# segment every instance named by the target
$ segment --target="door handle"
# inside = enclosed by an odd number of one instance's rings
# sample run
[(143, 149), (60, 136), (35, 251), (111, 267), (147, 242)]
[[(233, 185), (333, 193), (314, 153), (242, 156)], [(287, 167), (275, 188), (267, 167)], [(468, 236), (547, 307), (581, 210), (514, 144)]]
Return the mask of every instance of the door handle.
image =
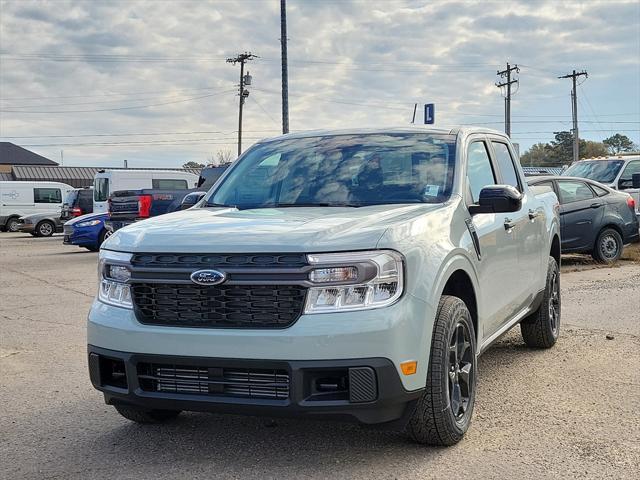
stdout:
[(600, 207), (603, 205), (600, 203), (592, 203), (590, 206), (590, 208), (595, 209)]
[(505, 230), (509, 231), (513, 229), (514, 228), (516, 224), (512, 220), (507, 218), (504, 222), (504, 226)]
[(528, 212), (529, 219), (531, 220), (535, 220), (539, 215), (539, 213), (538, 212), (531, 209)]

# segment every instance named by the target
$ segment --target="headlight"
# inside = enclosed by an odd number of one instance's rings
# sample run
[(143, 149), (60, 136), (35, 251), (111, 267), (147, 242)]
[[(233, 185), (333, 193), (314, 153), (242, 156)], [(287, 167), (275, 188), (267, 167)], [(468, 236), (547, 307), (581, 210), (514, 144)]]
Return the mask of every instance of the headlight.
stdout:
[(97, 225), (101, 223), (101, 220), (90, 220), (92, 221), (87, 221), (79, 223), (75, 226), (82, 227), (86, 227), (93, 226)]
[(99, 300), (110, 305), (132, 309), (132, 303), (130, 286), (128, 282), (130, 280), (131, 274), (129, 267), (132, 254), (107, 250), (101, 250), (99, 255), (98, 270), (99, 289), (98, 294)]
[(321, 284), (322, 286), (314, 286), (309, 289), (304, 312), (310, 314), (372, 309), (392, 305), (403, 293), (403, 258), (398, 252), (386, 250), (363, 252), (318, 254), (307, 255), (310, 265), (319, 265), (309, 273), (309, 281), (313, 284)]

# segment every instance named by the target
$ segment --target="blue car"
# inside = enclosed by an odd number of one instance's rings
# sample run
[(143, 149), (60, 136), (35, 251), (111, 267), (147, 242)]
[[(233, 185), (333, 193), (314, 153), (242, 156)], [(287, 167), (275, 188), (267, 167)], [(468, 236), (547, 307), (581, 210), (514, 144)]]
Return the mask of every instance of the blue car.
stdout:
[(73, 218), (73, 219), (66, 222), (63, 228), (64, 236), (63, 243), (69, 245), (76, 245), (86, 248), (91, 251), (98, 251), (102, 243), (110, 234), (105, 226), (105, 222), (110, 216), (106, 213), (92, 213)]

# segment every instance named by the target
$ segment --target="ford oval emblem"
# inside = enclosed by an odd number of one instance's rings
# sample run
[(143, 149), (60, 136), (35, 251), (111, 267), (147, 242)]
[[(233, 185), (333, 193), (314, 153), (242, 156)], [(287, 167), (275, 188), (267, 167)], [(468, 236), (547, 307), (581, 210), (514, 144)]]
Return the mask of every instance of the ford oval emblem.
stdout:
[(226, 279), (226, 274), (222, 272), (215, 270), (199, 270), (192, 273), (190, 277), (193, 282), (197, 284), (206, 286), (217, 285), (223, 283)]

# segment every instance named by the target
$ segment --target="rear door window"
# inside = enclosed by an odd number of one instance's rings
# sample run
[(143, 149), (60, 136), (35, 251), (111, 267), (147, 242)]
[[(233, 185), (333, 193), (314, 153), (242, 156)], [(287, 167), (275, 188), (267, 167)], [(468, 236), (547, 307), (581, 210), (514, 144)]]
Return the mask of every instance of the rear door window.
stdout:
[(61, 190), (57, 188), (34, 188), (34, 203), (62, 203), (62, 197)]
[(561, 204), (566, 204), (581, 201), (592, 199), (595, 196), (593, 192), (586, 183), (578, 181), (558, 181), (558, 185), (560, 201)]
[(597, 185), (591, 184), (590, 183), (591, 188), (596, 192), (597, 196), (601, 197), (602, 196), (609, 194), (609, 191)]
[(494, 141), (491, 142), (495, 153), (497, 163), (502, 176), (502, 180), (503, 184), (510, 185), (516, 188), (520, 191), (522, 190), (519, 182), (518, 177), (512, 157), (508, 147), (505, 143)]
[(152, 189), (175, 190), (180, 190), (188, 188), (187, 181), (183, 179), (152, 179)]

